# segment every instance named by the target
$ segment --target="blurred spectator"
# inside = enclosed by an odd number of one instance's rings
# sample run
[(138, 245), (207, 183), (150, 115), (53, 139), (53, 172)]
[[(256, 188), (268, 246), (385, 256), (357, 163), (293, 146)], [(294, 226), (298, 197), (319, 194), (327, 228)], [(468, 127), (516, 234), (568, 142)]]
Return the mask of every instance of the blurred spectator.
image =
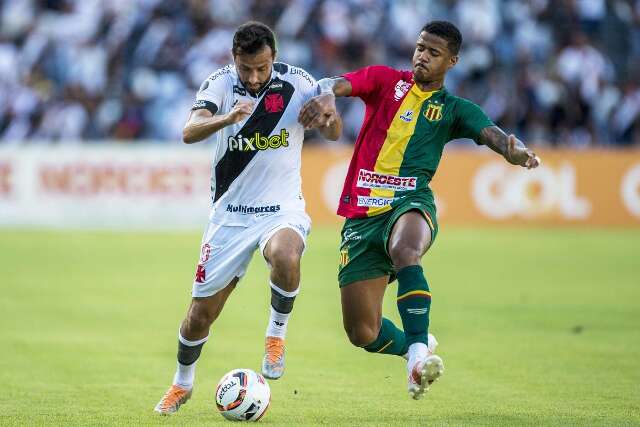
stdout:
[[(377, 62), (408, 69), (418, 30), (431, 19), (446, 19), (456, 22), (465, 36), (460, 60), (446, 83), (453, 92), (478, 102), (498, 124), (533, 144), (566, 145), (640, 145), (640, 0), (233, 0), (0, 0), (0, 143), (94, 140), (103, 139), (173, 141), (180, 139), (181, 129), (198, 86), (210, 73), (231, 61), (230, 50), (234, 29), (245, 20), (258, 19), (272, 26), (278, 35), (279, 59), (304, 67), (318, 79)], [(345, 117), (345, 142), (352, 141), (357, 134), (364, 108), (358, 102), (339, 102)]]

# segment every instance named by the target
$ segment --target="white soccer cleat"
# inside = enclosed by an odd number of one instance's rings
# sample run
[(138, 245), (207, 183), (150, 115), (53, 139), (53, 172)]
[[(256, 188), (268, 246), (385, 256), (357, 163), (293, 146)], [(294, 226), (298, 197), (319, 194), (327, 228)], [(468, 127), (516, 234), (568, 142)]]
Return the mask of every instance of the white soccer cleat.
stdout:
[(433, 383), (438, 380), (444, 371), (444, 365), (442, 359), (438, 356), (434, 354), (438, 343), (435, 337), (431, 333), (428, 336), (428, 350), (425, 358), (415, 361), (413, 366), (407, 365), (408, 371), (408, 391), (410, 396), (416, 400), (420, 399)]
[(431, 354), (426, 357), (426, 359), (417, 361), (412, 368), (408, 378), (408, 391), (410, 396), (415, 400), (421, 399), (425, 392), (427, 392), (432, 384), (440, 378), (444, 371), (444, 365), (442, 360), (438, 355)]

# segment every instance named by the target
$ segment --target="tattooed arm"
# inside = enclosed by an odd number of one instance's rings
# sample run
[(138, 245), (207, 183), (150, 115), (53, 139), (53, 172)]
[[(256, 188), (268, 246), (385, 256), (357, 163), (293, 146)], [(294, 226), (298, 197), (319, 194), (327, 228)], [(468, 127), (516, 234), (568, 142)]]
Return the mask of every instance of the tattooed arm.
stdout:
[(498, 126), (490, 126), (484, 128), (480, 133), (478, 140), (480, 143), (487, 146), (497, 153), (502, 155), (509, 163), (522, 166), (530, 169), (538, 167), (541, 162), (538, 156), (513, 135), (507, 135)]

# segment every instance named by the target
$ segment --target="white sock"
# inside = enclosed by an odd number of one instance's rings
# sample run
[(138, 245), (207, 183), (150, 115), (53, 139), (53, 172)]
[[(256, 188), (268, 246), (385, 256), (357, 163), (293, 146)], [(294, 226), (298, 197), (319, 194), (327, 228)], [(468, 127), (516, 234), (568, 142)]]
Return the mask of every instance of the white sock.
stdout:
[(412, 370), (418, 360), (424, 360), (430, 353), (427, 345), (423, 343), (417, 342), (409, 346), (408, 353), (408, 362), (407, 367), (409, 372)]
[(287, 324), (291, 313), (284, 314), (277, 311), (272, 307), (270, 307), (271, 312), (269, 321), (266, 332), (266, 336), (278, 337), (284, 339), (286, 334), (287, 328)]
[[(190, 390), (193, 386), (197, 361), (189, 365), (184, 365), (177, 361), (177, 368), (174, 377), (173, 383)], [(182, 344), (187, 346), (192, 347), (203, 344), (208, 340), (208, 335), (200, 340), (194, 341), (190, 341), (184, 338), (179, 332), (178, 336), (179, 340)]]
[(193, 388), (194, 379), (195, 377), (195, 370), (197, 361), (190, 365), (183, 365), (177, 362), (177, 368), (176, 372), (174, 376), (173, 384), (177, 384), (181, 387), (189, 390)]

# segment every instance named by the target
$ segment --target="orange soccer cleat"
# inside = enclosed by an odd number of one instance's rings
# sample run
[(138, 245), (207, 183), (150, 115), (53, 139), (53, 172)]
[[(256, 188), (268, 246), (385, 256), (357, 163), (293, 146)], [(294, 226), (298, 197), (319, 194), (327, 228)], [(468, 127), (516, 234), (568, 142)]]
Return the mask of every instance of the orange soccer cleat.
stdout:
[(154, 409), (157, 412), (162, 415), (167, 415), (172, 414), (178, 411), (179, 407), (188, 401), (192, 394), (192, 389), (186, 389), (176, 384), (173, 384), (158, 403)]
[(276, 337), (267, 336), (265, 340), (265, 353), (262, 366), (262, 374), (269, 379), (278, 379), (284, 374), (285, 354), (284, 339)]

